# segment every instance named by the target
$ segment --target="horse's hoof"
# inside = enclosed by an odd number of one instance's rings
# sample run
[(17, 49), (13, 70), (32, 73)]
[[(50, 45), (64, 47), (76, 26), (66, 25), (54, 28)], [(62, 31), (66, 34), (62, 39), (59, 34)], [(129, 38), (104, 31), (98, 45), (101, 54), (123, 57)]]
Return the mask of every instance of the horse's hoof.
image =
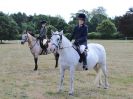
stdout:
[(34, 71), (37, 71), (37, 69), (34, 69)]
[(104, 89), (108, 89), (109, 88), (109, 84), (107, 84), (109, 83), (105, 84)]
[(61, 93), (62, 89), (58, 89), (57, 93)]
[(104, 87), (104, 89), (108, 89), (108, 87)]
[(85, 70), (88, 70), (88, 68), (85, 68)]
[(97, 88), (101, 88), (101, 86), (99, 85), (97, 85)]
[(83, 70), (87, 71), (89, 69), (87, 67), (83, 67)]
[(69, 96), (73, 96), (74, 94), (73, 93), (69, 93)]
[(57, 66), (54, 67), (57, 68)]
[(73, 92), (69, 92), (69, 95), (72, 96), (75, 94)]
[(104, 86), (104, 89), (108, 89), (110, 87), (108, 86)]

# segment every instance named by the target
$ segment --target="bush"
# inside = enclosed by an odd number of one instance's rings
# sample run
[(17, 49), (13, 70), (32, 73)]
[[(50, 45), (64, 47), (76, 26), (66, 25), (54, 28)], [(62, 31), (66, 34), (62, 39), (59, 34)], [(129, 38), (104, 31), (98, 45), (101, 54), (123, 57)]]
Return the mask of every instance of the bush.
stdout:
[(51, 36), (51, 29), (53, 31), (57, 31), (57, 30), (54, 26), (50, 25), (49, 24), (46, 28), (47, 30), (47, 37), (50, 38)]
[(64, 35), (69, 39), (70, 39), (71, 35), (71, 33), (65, 33)]
[(123, 34), (122, 34), (118, 32), (114, 33), (112, 35), (113, 40), (114, 39), (119, 39), (124, 37)]
[(100, 39), (101, 37), (101, 33), (97, 32), (90, 32), (92, 33), (88, 33), (88, 39)]
[(112, 23), (108, 18), (107, 20), (103, 20), (102, 23), (100, 23), (97, 27), (97, 32), (100, 32), (102, 34), (102, 38), (110, 38), (113, 33), (117, 32), (117, 30), (114, 23)]

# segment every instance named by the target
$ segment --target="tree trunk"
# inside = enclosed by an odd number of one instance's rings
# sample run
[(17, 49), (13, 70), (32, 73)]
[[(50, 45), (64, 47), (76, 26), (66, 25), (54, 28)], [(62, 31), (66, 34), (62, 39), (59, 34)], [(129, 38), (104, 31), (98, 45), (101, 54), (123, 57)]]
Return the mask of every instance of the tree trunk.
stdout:
[(1, 42), (2, 45), (2, 40), (0, 40)]

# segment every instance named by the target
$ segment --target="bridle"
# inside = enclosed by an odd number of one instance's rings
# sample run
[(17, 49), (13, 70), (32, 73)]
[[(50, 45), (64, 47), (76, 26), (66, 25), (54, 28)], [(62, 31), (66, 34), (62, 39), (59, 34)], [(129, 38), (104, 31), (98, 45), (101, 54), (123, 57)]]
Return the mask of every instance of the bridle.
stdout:
[[(28, 41), (28, 34), (26, 32), (27, 36), (26, 35), (25, 39), (21, 39), (25, 42)], [(28, 48), (33, 49), (36, 44), (37, 44), (37, 39), (36, 42), (33, 46), (32, 46)]]
[(62, 49), (68, 48), (73, 46), (63, 47), (61, 47), (62, 39), (62, 35), (58, 34), (52, 34), (55, 35), (59, 35), (60, 37), (59, 43), (58, 44), (52, 43), (52, 46), (53, 44), (56, 48), (61, 50)]
[(26, 37), (24, 38), (26, 39), (22, 39), (24, 43), (28, 40), (28, 33)]

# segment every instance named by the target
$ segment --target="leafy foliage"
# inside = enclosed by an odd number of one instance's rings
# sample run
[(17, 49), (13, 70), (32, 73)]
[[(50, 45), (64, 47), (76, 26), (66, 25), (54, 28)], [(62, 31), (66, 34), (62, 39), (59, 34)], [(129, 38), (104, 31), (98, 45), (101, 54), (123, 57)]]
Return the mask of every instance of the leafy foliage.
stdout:
[(124, 36), (129, 37), (133, 37), (133, 8), (129, 8), (129, 10), (122, 16), (117, 16), (113, 19), (109, 18), (106, 13), (106, 9), (102, 8), (104, 7), (99, 7), (94, 9), (90, 12), (84, 9), (79, 10), (78, 12), (74, 13), (71, 14), (71, 22), (70, 20), (67, 24), (66, 21), (59, 15), (55, 16), (55, 17), (48, 15), (41, 15), (43, 14), (38, 15), (34, 14), (35, 15), (29, 15), (29, 16), (24, 13), (22, 13), (20, 12), (9, 15), (2, 12), (0, 12), (0, 39), (2, 43), (2, 40), (8, 40), (17, 39), (19, 34), (20, 35), (22, 34), (24, 30), (28, 30), (33, 32), (34, 33), (38, 34), (40, 30), (41, 26), (40, 21), (45, 20), (47, 21), (47, 33), (49, 38), (51, 34), (51, 30), (56, 30), (60, 31), (63, 30), (65, 34), (69, 39), (74, 28), (78, 23), (77, 18), (78, 13), (83, 13), (86, 15), (87, 19), (86, 18), (86, 23), (88, 26), (88, 36), (89, 40), (90, 38), (94, 39), (94, 38), (98, 39), (107, 38), (115, 38), (117, 39)]
[(103, 20), (101, 24), (99, 24), (97, 28), (97, 32), (100, 32), (103, 36), (101, 37), (106, 38), (110, 38), (113, 33), (117, 32), (117, 30), (114, 23), (113, 24), (110, 20), (106, 19), (108, 20)]
[(2, 40), (8, 40), (15, 39), (18, 33), (18, 31), (17, 28), (18, 30), (17, 23), (10, 17), (9, 17), (3, 13), (1, 11), (0, 14), (0, 39), (2, 44)]

